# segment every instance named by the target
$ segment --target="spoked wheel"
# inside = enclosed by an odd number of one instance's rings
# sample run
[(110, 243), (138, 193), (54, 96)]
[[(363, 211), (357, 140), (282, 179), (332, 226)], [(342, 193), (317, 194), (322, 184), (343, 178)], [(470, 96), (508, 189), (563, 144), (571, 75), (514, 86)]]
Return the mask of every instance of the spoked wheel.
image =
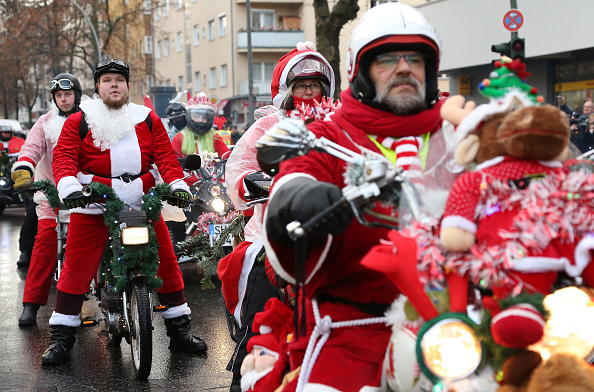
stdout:
[(152, 327), (150, 297), (146, 286), (141, 282), (133, 282), (134, 286), (130, 298), (130, 328), (131, 348), (136, 378), (141, 379), (147, 379), (150, 373), (152, 360)]

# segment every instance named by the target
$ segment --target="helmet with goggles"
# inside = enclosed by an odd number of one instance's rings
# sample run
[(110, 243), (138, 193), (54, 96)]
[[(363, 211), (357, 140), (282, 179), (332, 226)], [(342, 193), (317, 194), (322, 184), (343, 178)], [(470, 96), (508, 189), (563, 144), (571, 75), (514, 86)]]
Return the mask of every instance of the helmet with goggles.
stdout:
[(82, 88), (80, 83), (78, 79), (73, 75), (69, 73), (62, 73), (57, 75), (50, 81), (49, 86), (50, 91), (55, 102), (55, 93), (60, 90), (73, 90), (75, 95), (75, 100), (74, 107), (76, 108), (80, 105), (82, 94)]
[(166, 108), (166, 115), (170, 126), (173, 125), (176, 129), (180, 130), (184, 128), (187, 124), (186, 117), (186, 110), (184, 104), (179, 102), (171, 102)]
[(211, 130), (213, 125), (217, 109), (215, 104), (208, 99), (204, 93), (200, 93), (188, 101), (185, 107), (186, 111), (185, 115), (186, 115), (187, 126), (195, 133), (201, 135)]
[(438, 97), (437, 78), (442, 49), (441, 41), (436, 30), (432, 24), (426, 17), (413, 7), (399, 3), (384, 3), (372, 8), (362, 16), (352, 33), (346, 58), (347, 72), (352, 95), (366, 104), (373, 105), (373, 100), (376, 95), (375, 85), (369, 75), (369, 68), (371, 63), (377, 55), (392, 51), (416, 51), (424, 54), (425, 65), (426, 102), (430, 107)]
[[(100, 76), (107, 73), (115, 73), (123, 75), (125, 78), (127, 83), (129, 83), (130, 75), (130, 69), (127, 63), (121, 60), (117, 59), (105, 59), (98, 62), (96, 66), (94, 76), (94, 81), (95, 85), (99, 82)], [(95, 89), (95, 93), (99, 93), (97, 87)]]

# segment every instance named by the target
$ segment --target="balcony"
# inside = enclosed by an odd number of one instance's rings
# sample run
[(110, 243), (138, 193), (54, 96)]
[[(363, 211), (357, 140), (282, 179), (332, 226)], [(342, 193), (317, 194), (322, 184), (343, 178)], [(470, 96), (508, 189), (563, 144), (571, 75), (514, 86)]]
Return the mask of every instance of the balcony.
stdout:
[[(249, 4), (302, 4), (305, 2), (302, 0), (251, 0)], [(236, 0), (237, 5), (238, 4), (245, 4), (247, 0)]]
[[(259, 96), (271, 96), (271, 82), (257, 82), (253, 81), (253, 91), (254, 95)], [(248, 95), (249, 87), (249, 81), (245, 80), (246, 81), (239, 81), (239, 90), (238, 95)]]
[[(296, 44), (305, 40), (304, 32), (300, 30), (278, 31), (271, 30), (273, 31), (252, 31), (251, 35), (252, 51), (257, 52), (272, 52), (276, 51), (283, 52), (295, 48)], [(247, 53), (247, 32), (245, 31), (238, 32), (237, 51), (240, 53)]]

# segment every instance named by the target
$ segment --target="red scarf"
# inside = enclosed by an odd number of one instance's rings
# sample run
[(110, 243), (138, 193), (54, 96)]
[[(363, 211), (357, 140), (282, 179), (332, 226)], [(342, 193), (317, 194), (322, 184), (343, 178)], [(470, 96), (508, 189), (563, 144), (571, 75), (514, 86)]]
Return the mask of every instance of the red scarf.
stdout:
[(332, 120), (344, 129), (348, 131), (354, 128), (362, 130), (367, 133), (373, 135), (398, 137), (409, 136), (419, 136), (429, 132), (433, 132), (437, 130), (441, 127), (442, 121), (440, 114), (440, 108), (445, 100), (441, 98), (431, 109), (425, 110), (415, 115), (402, 116), (363, 104), (353, 97), (349, 88), (341, 93), (342, 107), (332, 116)]
[(305, 106), (313, 107), (314, 105), (314, 99), (318, 102), (322, 101), (321, 100), (321, 92), (319, 95), (313, 98), (309, 99), (305, 99), (294, 96), (293, 97), (293, 103), (294, 109), (286, 110), (287, 116), (291, 116), (291, 112), (295, 112), (299, 115), (299, 110), (298, 108), (303, 104), (305, 104)]

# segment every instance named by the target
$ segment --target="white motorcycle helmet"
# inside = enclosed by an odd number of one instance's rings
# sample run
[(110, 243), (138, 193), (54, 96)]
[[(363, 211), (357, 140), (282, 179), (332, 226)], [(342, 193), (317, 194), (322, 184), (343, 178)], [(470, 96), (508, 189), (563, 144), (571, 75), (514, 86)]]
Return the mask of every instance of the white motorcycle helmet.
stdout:
[(384, 3), (372, 8), (363, 15), (355, 27), (352, 33), (346, 58), (347, 72), (352, 95), (357, 99), (370, 106), (379, 106), (373, 100), (376, 95), (375, 85), (369, 76), (369, 67), (372, 61), (378, 54), (393, 51), (411, 50), (418, 51), (427, 55), (425, 71), (426, 95), (426, 103), (430, 107), (434, 104), (439, 95), (437, 84), (438, 69), (442, 51), (442, 44), (436, 30), (430, 21), (416, 9), (410, 6), (399, 3)]

